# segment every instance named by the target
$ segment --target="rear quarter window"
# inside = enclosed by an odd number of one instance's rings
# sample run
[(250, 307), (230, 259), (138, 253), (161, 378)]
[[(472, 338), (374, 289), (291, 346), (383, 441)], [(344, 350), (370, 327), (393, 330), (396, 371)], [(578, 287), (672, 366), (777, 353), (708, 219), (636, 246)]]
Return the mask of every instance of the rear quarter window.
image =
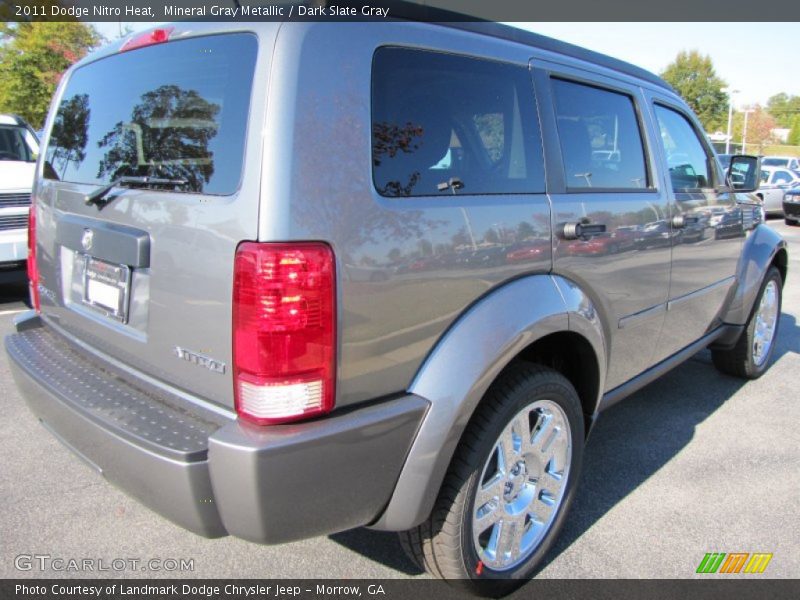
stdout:
[(175, 191), (227, 195), (237, 191), (241, 176), (247, 120), (257, 48), (256, 36), (248, 34), (230, 34), (174, 41), (118, 54), (78, 68), (72, 75), (62, 96), (53, 124), (46, 154), (45, 178), (103, 185), (123, 176), (150, 176), (169, 179), (185, 179), (188, 183)]
[(543, 192), (545, 187), (541, 142), (531, 81), (527, 68), (493, 61), (426, 51), (387, 47), (378, 49), (374, 55), (372, 81), (372, 144), (373, 178), (376, 190), (385, 197), (402, 197), (457, 194), (507, 194)]

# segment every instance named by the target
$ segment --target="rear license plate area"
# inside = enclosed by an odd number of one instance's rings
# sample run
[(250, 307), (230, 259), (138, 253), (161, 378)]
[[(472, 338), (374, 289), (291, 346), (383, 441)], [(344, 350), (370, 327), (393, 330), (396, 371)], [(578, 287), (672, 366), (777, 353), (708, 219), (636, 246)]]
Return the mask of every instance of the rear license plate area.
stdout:
[(84, 254), (83, 298), (83, 303), (107, 316), (123, 323), (127, 323), (131, 269), (126, 265), (113, 264)]

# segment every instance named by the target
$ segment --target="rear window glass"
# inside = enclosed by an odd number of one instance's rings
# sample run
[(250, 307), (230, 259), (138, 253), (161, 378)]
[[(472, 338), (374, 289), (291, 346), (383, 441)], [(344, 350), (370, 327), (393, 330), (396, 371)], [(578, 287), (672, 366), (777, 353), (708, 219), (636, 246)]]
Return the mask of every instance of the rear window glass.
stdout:
[(372, 150), (374, 183), (380, 195), (392, 197), (461, 194), (534, 193), (544, 191), (543, 158), (531, 81), (527, 68), (502, 63), (425, 51), (396, 48), (380, 48), (374, 56), (372, 90)]
[(70, 78), (54, 120), (46, 153), (45, 177), (72, 182), (105, 184), (124, 176), (146, 176), (187, 180), (177, 191), (227, 195), (236, 191), (241, 177), (244, 143), (257, 46), (256, 37), (249, 34), (234, 34), (175, 41), (122, 53), (79, 68)]

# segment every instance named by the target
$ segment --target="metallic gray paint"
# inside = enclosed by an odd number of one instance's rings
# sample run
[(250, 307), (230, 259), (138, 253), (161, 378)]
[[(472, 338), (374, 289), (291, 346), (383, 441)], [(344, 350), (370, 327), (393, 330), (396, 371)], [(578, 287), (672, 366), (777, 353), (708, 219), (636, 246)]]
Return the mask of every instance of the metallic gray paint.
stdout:
[[(239, 241), (326, 240), (337, 255), (339, 323), (337, 411), (326, 419), (264, 430), (232, 422), (216, 432), (210, 440), (211, 480), (206, 462), (177, 466), (97, 428), (47, 394), (15, 366), (15, 373), (29, 402), (55, 432), (122, 486), (160, 512), (203, 535), (221, 535), (225, 529), (251, 540), (279, 542), (374, 522), (377, 529), (406, 529), (427, 518), (463, 429), (488, 386), (519, 351), (550, 333), (573, 331), (589, 341), (599, 366), (599, 393), (614, 385), (595, 413), (713, 340), (728, 340), (730, 329), (713, 329), (715, 322), (745, 323), (766, 268), (786, 244), (768, 228), (744, 226), (744, 249), (736, 271), (737, 287), (728, 286), (734, 250), (742, 235), (708, 242), (720, 273), (692, 266), (705, 258), (701, 248), (680, 242), (669, 216), (685, 213), (694, 199), (671, 197), (649, 101), (657, 96), (683, 108), (684, 104), (661, 85), (609, 62), (591, 63), (550, 43), (537, 47), (533, 38), (500, 39), (435, 24), (386, 22), (364, 27), (354, 23), (231, 24), (179, 23), (174, 36), (256, 29), (260, 41), (241, 189), (230, 198), (127, 189), (101, 213), (105, 223), (147, 231), (150, 241), (150, 269), (143, 265), (134, 272), (129, 324), (113, 323), (82, 306), (76, 296), (80, 279), (79, 247), (58, 237), (57, 223), (98, 218), (97, 208), (82, 203), (91, 186), (41, 180), (41, 163), (36, 183), (40, 265), (44, 320), (90, 352), (115, 364), (132, 381), (178, 390), (201, 411), (211, 403), (230, 417), (232, 377), (204, 371), (174, 356), (174, 346), (188, 347), (231, 365), (230, 314), (233, 255)], [(550, 194), (478, 196), (466, 194), (407, 199), (381, 198), (374, 189), (369, 171), (371, 62), (374, 49), (387, 44), (445, 51), (538, 68), (534, 75)], [(567, 194), (543, 68), (627, 90), (639, 104), (654, 190), (635, 194)], [(552, 239), (553, 223), (588, 216), (596, 203), (610, 206), (618, 234), (641, 208), (654, 207), (654, 219), (671, 223), (664, 245), (645, 243), (594, 255), (568, 251), (566, 241)], [(704, 297), (703, 313), (665, 329), (668, 301)], [(659, 342), (664, 362), (650, 355), (663, 329), (680, 331), (687, 341), (679, 349)], [(497, 248), (489, 263), (468, 262), (478, 248)], [(406, 391), (413, 395), (367, 407), (356, 404)], [(517, 244), (528, 245), (530, 259), (510, 259)], [(669, 288), (670, 258), (678, 258), (675, 285)], [(212, 486), (218, 503), (198, 508), (197, 499), (212, 498)], [(116, 52), (117, 43), (79, 64)], [(719, 197), (727, 212), (736, 210), (729, 196)]]
[(215, 500), (227, 532), (245, 539), (263, 543), (279, 543), (336, 532), (364, 525), (375, 519), (389, 499), (411, 442), (429, 403), (413, 394), (341, 414), (306, 423), (265, 428), (235, 422), (215, 432), (209, 440), (209, 463)]
[[(233, 385), (230, 371), (223, 375), (197, 367), (175, 356), (174, 346), (189, 348), (231, 365), (231, 311), (233, 259), (239, 241), (257, 239), (264, 135), (262, 125), (267, 99), (272, 50), (279, 23), (179, 23), (172, 38), (226, 32), (256, 30), (259, 43), (240, 189), (231, 197), (121, 188), (114, 201), (102, 209), (84, 204), (83, 197), (97, 186), (46, 180), (37, 165), (37, 196), (38, 250), (41, 284), (55, 292), (55, 299), (42, 296), (42, 313), (67, 332), (131, 367), (207, 401), (233, 409)], [(76, 251), (57, 237), (57, 224), (64, 220), (78, 222), (88, 219), (102, 219), (110, 227), (121, 226), (145, 231), (150, 237), (150, 266), (133, 269), (129, 321), (123, 326), (82, 304), (80, 292), (82, 267)], [(113, 45), (79, 64), (114, 53)], [(54, 99), (51, 114), (60, 101), (60, 90)], [(46, 127), (52, 127), (52, 113)]]
[[(534, 59), (532, 63), (534, 84), (539, 101), (545, 145), (553, 223), (578, 223), (605, 226), (605, 233), (600, 237), (587, 235), (574, 240), (556, 238), (554, 245), (554, 272), (576, 282), (591, 295), (608, 327), (606, 334), (609, 343), (606, 388), (619, 385), (650, 365), (653, 341), (658, 338), (664, 319), (664, 313), (656, 309), (667, 301), (670, 278), (670, 240), (657, 239), (657, 243), (649, 243), (641, 232), (648, 223), (664, 220), (669, 210), (667, 197), (660, 182), (658, 162), (652, 149), (654, 137), (642, 108), (644, 102), (639, 82), (622, 77), (618, 73), (587, 72), (584, 65), (577, 65), (558, 57), (551, 60)], [(551, 88), (552, 76), (628, 95), (635, 104), (642, 138), (646, 141), (645, 161), (648, 166), (649, 187), (641, 190), (572, 192), (567, 189)]]
[(15, 363), (62, 403), (79, 412), (88, 419), (139, 446), (169, 458), (185, 462), (193, 462), (205, 459), (207, 450), (207, 437), (228, 420), (198, 411), (188, 412), (186, 404), (176, 397), (152, 394), (142, 386), (134, 386), (121, 380), (110, 365), (99, 362), (61, 338), (52, 327), (39, 327), (5, 337), (6, 350)]
[(120, 435), (100, 426), (79, 409), (64, 402), (22, 366), (13, 353), (10, 362), (15, 382), (32, 411), (57, 437), (84, 460), (100, 471), (105, 478), (153, 510), (184, 528), (207, 537), (218, 537), (226, 534), (214, 504), (206, 460), (183, 461), (161, 455), (137, 445)]
[(693, 356), (701, 350), (730, 335), (740, 333), (739, 327), (723, 325), (715, 329), (680, 351), (646, 370), (630, 380), (604, 394), (598, 407), (598, 414), (606, 410), (621, 400), (647, 385)]
[(787, 245), (784, 239), (771, 228), (761, 223), (750, 234), (744, 244), (738, 264), (736, 276), (738, 284), (734, 294), (721, 319), (726, 323), (744, 325), (747, 321), (751, 313), (761, 285), (767, 270), (779, 252), (786, 252)]
[(456, 446), (475, 408), (489, 386), (508, 363), (530, 344), (549, 334), (564, 331), (574, 331), (586, 336), (594, 350), (600, 365), (605, 365), (605, 342), (596, 309), (590, 299), (575, 286), (564, 279), (547, 275), (538, 275), (515, 280), (490, 293), (466, 311), (443, 336), (429, 355), (408, 390), (430, 401), (431, 407), (414, 442), (392, 498), (381, 518), (372, 526), (377, 529), (394, 530), (407, 529), (421, 522), (429, 514)]
[[(111, 263), (128, 265), (133, 268), (146, 268), (150, 266), (150, 238), (147, 232), (141, 229), (106, 222), (100, 219), (70, 215), (63, 215), (56, 224), (56, 243), (77, 252), (90, 254), (94, 257)], [(90, 232), (91, 245), (88, 250), (83, 245), (86, 229)]]
[[(548, 272), (551, 266), (549, 202), (545, 194), (495, 195), (460, 194), (410, 198), (382, 198), (374, 188), (371, 175), (371, 74), (373, 53), (379, 46), (395, 44), (487, 58), (527, 67), (532, 48), (488, 37), (477, 38), (466, 31), (420, 23), (371, 23), (368, 28), (352, 23), (304, 23), (283, 26), (277, 38), (266, 129), (265, 160), (259, 240), (289, 239), (330, 241), (338, 258), (339, 356), (336, 407), (343, 407), (405, 390), (437, 340), (467, 307), (495, 287), (522, 275)], [(509, 252), (527, 246), (533, 251), (528, 259), (508, 259)], [(475, 251), (484, 251), (485, 263), (468, 262)]]
[(15, 331), (21, 332), (37, 328), (42, 326), (41, 319), (35, 310), (31, 309), (15, 316), (13, 320)]
[[(719, 325), (729, 291), (733, 285), (737, 262), (746, 233), (742, 207), (738, 200), (747, 196), (731, 193), (724, 185), (724, 176), (718, 168), (718, 162), (712, 159), (708, 161), (712, 177), (707, 188), (691, 193), (674, 191), (668, 171), (662, 167), (660, 185), (667, 191), (669, 203), (669, 218), (688, 223), (683, 227), (677, 227), (671, 220), (670, 229), (672, 235), (669, 295), (663, 326), (650, 363), (659, 363), (691, 344)], [(656, 104), (669, 108), (683, 115), (691, 124), (700, 143), (711, 158), (715, 155), (706, 139), (699, 121), (683, 101), (669, 94), (649, 91), (645, 93), (648, 120), (654, 135), (660, 132), (654, 108)], [(653, 143), (654, 149), (660, 165), (666, 165), (668, 161), (662, 143)]]
[[(128, 386), (113, 373), (88, 364), (96, 358), (89, 355), (63, 360), (61, 368), (52, 368), (53, 353), (73, 353), (55, 330), (31, 314), (5, 342), (15, 380), (30, 408), (52, 434), (100, 474), (156, 512), (201, 536), (218, 537), (229, 533), (261, 543), (277, 543), (354, 528), (374, 520), (387, 503), (408, 450), (429, 403), (413, 394), (391, 399), (311, 422), (264, 429), (225, 419), (197, 407), (176, 428), (185, 428), (164, 442), (157, 441), (162, 421), (143, 422), (108, 417), (117, 410), (110, 405), (123, 399), (136, 414), (147, 415), (161, 407), (166, 413), (176, 401)], [(71, 390), (85, 387), (98, 396), (70, 397)], [(179, 448), (183, 435), (195, 437), (188, 452)], [(81, 369), (73, 362), (87, 363)], [(52, 338), (49, 344), (39, 338)], [(145, 434), (150, 426), (154, 435)]]

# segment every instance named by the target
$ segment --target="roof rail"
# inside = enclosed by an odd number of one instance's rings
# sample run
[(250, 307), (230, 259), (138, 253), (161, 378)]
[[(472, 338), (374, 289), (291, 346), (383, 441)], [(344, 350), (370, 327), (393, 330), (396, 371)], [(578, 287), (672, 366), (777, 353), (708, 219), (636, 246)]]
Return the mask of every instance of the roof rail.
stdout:
[[(380, 3), (390, 7), (392, 17), (415, 21), (428, 22), (515, 42), (581, 60), (641, 79), (661, 88), (674, 92), (673, 88), (661, 78), (647, 70), (618, 59), (549, 37), (455, 11), (435, 7), (408, 0), (392, 0)], [(348, 4), (347, 0), (324, 0), (325, 4)]]

